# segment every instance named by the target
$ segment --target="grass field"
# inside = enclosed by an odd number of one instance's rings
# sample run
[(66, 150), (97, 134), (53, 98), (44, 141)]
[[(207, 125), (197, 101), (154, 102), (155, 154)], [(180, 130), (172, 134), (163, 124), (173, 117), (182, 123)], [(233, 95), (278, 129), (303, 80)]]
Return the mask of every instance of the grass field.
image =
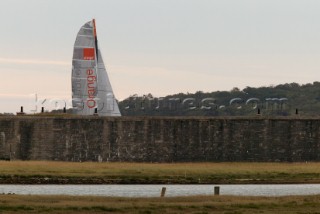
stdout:
[(302, 196), (280, 197), (246, 197), (224, 196), (200, 196), (188, 197), (166, 198), (119, 198), (97, 197), (63, 196), (32, 196), (10, 195), (0, 195), (0, 213), (90, 213), (178, 213), (196, 213), (200, 214), (211, 213), (237, 214), (258, 213), (270, 214), (273, 213), (297, 213), (301, 214), (306, 213), (320, 213), (320, 196)]
[[(164, 164), (130, 163), (98, 163), (88, 162), (80, 163), (36, 161), (15, 161), (9, 162), (1, 161), (0, 166), (0, 183), (37, 183), (41, 182), (54, 183), (60, 179), (67, 183), (143, 183), (198, 183), (199, 179), (203, 183), (320, 183), (320, 163), (186, 163)], [(176, 197), (172, 198), (120, 198), (85, 196), (46, 196), (0, 195), (0, 213), (130, 213), (216, 213), (232, 214), (259, 213), (300, 213), (320, 213), (320, 195), (310, 196), (264, 197), (209, 196)]]
[(238, 183), (320, 183), (320, 163), (176, 163), (172, 164), (130, 163), (107, 163), (85, 162), (81, 163), (67, 162), (27, 161), (0, 161), (0, 183), (60, 183), (59, 181), (66, 183), (143, 183), (179, 183), (183, 184), (194, 183), (215, 183), (219, 184)]

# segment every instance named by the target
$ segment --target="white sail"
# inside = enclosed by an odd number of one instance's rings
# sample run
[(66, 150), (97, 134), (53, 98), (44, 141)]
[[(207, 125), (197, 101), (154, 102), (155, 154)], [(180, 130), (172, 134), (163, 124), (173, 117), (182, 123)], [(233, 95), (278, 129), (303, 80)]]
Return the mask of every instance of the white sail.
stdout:
[(121, 116), (121, 114), (110, 83), (98, 44), (95, 25), (95, 20), (92, 20), (81, 27), (76, 39), (74, 47), (72, 66), (72, 101), (74, 113), (80, 115), (93, 115), (96, 109), (99, 116)]

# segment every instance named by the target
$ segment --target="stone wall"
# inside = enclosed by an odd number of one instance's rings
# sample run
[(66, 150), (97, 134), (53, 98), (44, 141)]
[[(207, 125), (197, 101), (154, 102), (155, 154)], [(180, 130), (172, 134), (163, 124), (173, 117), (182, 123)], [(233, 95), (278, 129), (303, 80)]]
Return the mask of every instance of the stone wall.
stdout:
[(204, 117), (125, 117), (114, 118), (94, 117), (63, 117), (17, 116), (8, 117), (0, 116), (0, 159), (23, 160), (50, 160), (73, 161), (124, 161), (147, 162), (185, 162), (254, 161), (320, 161), (320, 119), (308, 118), (274, 118), (254, 117), (238, 118), (234, 117), (226, 118)]

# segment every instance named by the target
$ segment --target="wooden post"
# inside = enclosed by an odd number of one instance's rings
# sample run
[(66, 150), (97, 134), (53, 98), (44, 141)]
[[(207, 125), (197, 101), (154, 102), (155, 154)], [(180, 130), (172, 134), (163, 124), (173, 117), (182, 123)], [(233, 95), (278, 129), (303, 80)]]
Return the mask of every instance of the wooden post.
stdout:
[(96, 107), (94, 110), (94, 116), (98, 116), (98, 109)]
[(161, 193), (161, 197), (164, 197), (166, 192), (166, 187), (162, 187)]
[(44, 113), (44, 107), (41, 108), (41, 113)]
[(25, 115), (24, 111), (23, 110), (23, 106), (21, 106), (20, 112), (17, 112), (17, 115)]
[(220, 187), (219, 186), (215, 186), (214, 189), (214, 195), (219, 195), (220, 193)]

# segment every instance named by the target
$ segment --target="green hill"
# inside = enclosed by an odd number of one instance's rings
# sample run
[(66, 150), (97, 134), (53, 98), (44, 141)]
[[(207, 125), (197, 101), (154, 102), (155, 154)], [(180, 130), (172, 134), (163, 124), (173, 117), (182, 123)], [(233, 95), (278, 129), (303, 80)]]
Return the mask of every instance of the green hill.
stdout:
[(225, 91), (205, 92), (199, 91), (193, 94), (189, 93), (185, 94), (181, 93), (159, 98), (154, 97), (150, 94), (141, 96), (133, 95), (120, 102), (119, 105), (122, 115), (157, 116), (233, 116), (256, 115), (259, 110), (262, 115), (282, 115), (284, 116), (296, 114), (297, 109), (299, 114), (311, 116), (320, 114), (320, 82), (315, 82), (311, 84), (300, 85), (296, 83), (283, 84), (275, 86), (263, 87), (255, 88), (251, 87), (247, 87), (242, 90), (235, 88), (229, 91)]

